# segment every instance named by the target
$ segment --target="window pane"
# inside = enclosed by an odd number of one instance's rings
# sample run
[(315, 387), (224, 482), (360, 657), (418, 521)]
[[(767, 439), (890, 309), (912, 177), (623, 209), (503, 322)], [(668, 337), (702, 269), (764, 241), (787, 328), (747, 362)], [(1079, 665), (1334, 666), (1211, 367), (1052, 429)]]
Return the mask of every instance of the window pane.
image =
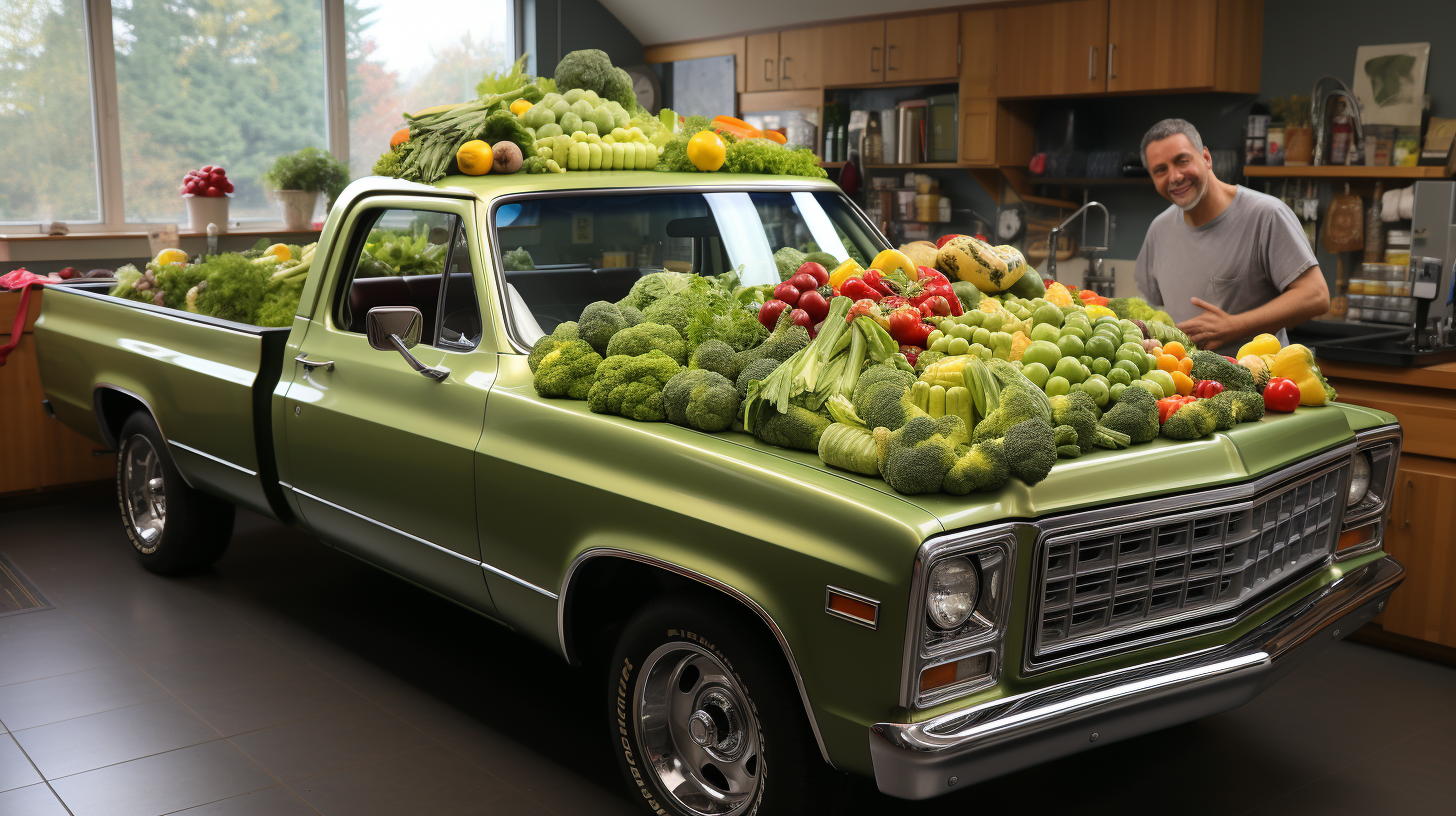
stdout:
[(440, 320), (439, 347), (452, 350), (469, 350), (478, 346), (482, 332), (482, 321), (477, 298), (467, 234), (463, 224), (456, 228), (454, 241), (449, 256), (449, 271)]
[(82, 0), (6, 0), (0, 3), (0, 175), (0, 222), (98, 221), (100, 217), (90, 82)]
[(475, 99), (477, 85), (486, 73), (507, 70), (514, 61), (513, 0), (347, 0), (345, 12), (351, 176), (370, 175), (374, 163), (388, 147), (391, 134), (403, 126), (402, 112)]
[(413, 306), (421, 312), (423, 323), (420, 343), (435, 344), (441, 276), (460, 219), (452, 214), (417, 210), (379, 210), (373, 222), (360, 221), (359, 231), (368, 228), (353, 265), (353, 275), (337, 305), (334, 324), (349, 331), (363, 334), (367, 312), (377, 306)]
[(261, 178), (277, 156), (309, 146), (327, 148), (322, 13), (321, 0), (113, 0), (113, 28), (118, 86), (126, 220), (133, 222), (185, 222), (186, 210), (179, 188), (186, 171), (210, 164), (223, 166), (235, 189), (228, 218), (279, 220), (279, 207), (266, 198)]

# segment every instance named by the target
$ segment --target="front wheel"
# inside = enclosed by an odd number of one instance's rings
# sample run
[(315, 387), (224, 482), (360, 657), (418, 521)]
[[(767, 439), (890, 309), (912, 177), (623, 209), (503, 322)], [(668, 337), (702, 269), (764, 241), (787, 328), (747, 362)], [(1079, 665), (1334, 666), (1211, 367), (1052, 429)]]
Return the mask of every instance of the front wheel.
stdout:
[(184, 574), (211, 565), (222, 556), (230, 540), (235, 512), (231, 504), (192, 488), (186, 484), (171, 457), (158, 426), (148, 414), (136, 411), (122, 426), (117, 477), (118, 499), (124, 529), (145, 569), (164, 575)]
[(738, 816), (808, 812), (809, 790), (827, 771), (778, 650), (741, 611), (726, 604), (682, 597), (657, 600), (641, 610), (623, 630), (611, 665), (609, 695), (614, 752), (634, 798), (648, 813), (678, 816)]

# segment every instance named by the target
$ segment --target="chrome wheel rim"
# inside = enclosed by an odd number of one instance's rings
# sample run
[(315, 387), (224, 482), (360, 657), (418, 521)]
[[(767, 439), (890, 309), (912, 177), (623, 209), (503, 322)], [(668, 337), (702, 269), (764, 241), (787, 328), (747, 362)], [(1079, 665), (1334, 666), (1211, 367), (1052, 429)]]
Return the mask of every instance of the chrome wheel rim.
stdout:
[(693, 644), (673, 643), (658, 648), (647, 658), (637, 683), (637, 735), (645, 753), (648, 767), (665, 793), (684, 811), (705, 816), (728, 816), (749, 810), (756, 800), (764, 775), (757, 719), (746, 693), (734, 676), (713, 654)]
[(146, 555), (154, 552), (159, 544), (164, 530), (166, 513), (165, 488), (159, 453), (145, 436), (137, 435), (128, 441), (122, 469), (122, 492), (127, 521), (131, 528), (137, 548)]

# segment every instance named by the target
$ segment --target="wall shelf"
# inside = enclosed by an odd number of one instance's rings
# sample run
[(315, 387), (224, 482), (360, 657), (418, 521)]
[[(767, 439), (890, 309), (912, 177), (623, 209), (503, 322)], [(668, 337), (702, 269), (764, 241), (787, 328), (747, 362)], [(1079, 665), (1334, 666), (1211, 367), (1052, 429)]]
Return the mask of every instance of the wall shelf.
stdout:
[(1303, 178), (1326, 179), (1393, 179), (1400, 180), (1445, 179), (1449, 176), (1444, 166), (1272, 166), (1250, 165), (1242, 168), (1244, 176), (1250, 178)]
[(1081, 187), (1140, 186), (1144, 187), (1152, 185), (1151, 177), (1147, 176), (1137, 177), (1097, 178), (1060, 178), (1028, 176), (1026, 182), (1031, 185)]

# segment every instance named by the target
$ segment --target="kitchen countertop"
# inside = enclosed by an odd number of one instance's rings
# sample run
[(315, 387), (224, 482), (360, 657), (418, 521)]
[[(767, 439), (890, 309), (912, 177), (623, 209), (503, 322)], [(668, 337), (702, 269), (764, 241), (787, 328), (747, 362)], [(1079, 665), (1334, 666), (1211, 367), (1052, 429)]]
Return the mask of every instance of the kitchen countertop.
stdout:
[(1423, 367), (1411, 367), (1350, 362), (1330, 359), (1317, 359), (1320, 368), (1327, 377), (1339, 379), (1364, 381), (1416, 387), (1433, 388), (1456, 391), (1456, 363), (1446, 363)]

